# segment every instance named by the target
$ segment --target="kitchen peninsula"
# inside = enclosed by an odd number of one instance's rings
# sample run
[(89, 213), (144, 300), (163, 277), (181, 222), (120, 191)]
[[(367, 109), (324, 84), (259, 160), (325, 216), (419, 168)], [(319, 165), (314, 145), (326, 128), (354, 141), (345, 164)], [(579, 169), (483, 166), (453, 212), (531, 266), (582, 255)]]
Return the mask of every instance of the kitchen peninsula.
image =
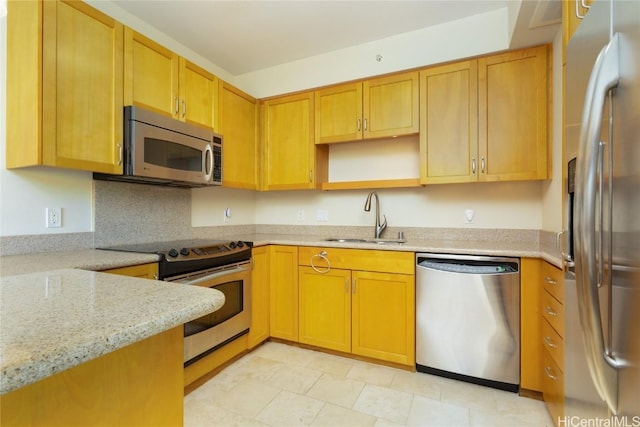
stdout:
[(1, 362), (0, 399), (2, 425), (41, 425), (45, 419), (47, 425), (181, 425), (183, 415), (183, 355), (182, 324), (222, 307), (225, 298), (219, 291), (71, 268), (13, 275), (6, 275), (8, 257), (3, 257), (3, 274), (0, 278), (0, 358)]

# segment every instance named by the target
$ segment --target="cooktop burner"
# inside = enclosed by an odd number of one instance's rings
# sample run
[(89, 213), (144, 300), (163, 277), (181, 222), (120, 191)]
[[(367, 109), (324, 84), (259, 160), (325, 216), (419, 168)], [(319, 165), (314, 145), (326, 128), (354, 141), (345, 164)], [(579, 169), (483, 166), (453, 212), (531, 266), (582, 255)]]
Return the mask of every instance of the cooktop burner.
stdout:
[(99, 249), (140, 253), (150, 253), (160, 255), (159, 266), (160, 278), (164, 279), (171, 276), (205, 270), (245, 261), (251, 259), (251, 252), (252, 242), (240, 241), (221, 241), (202, 239), (185, 240), (128, 244), (101, 248)]

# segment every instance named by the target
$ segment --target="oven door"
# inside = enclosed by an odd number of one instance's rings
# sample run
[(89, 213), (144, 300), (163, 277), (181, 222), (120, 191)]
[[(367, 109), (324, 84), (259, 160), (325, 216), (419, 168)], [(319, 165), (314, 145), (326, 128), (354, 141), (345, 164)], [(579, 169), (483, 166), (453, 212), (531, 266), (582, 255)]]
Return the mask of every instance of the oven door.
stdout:
[(225, 303), (219, 310), (184, 324), (184, 361), (187, 366), (212, 352), (223, 345), (248, 332), (251, 320), (250, 308), (251, 282), (251, 262), (247, 261), (229, 266), (219, 268), (173, 280), (167, 279), (172, 282), (215, 289), (223, 293), (225, 297)]

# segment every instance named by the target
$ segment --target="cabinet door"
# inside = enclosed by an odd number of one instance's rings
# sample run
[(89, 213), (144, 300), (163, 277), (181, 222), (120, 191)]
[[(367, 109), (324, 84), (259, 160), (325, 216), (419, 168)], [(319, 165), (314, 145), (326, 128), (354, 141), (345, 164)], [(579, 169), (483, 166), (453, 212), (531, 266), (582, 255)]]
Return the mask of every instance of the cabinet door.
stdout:
[(323, 274), (316, 272), (313, 268), (300, 266), (299, 271), (299, 342), (339, 351), (351, 352), (351, 297), (350, 292), (351, 272), (348, 270), (332, 269), (328, 272)]
[(216, 77), (212, 74), (200, 67), (183, 58), (180, 58), (179, 85), (180, 110), (179, 115), (180, 120), (203, 126), (207, 128), (213, 129), (217, 123), (215, 117), (216, 109), (214, 108), (218, 82)]
[(521, 332), (521, 387), (529, 390), (542, 391), (542, 330), (541, 298), (542, 292), (542, 283), (541, 260), (536, 258), (521, 258), (521, 287), (520, 292)]
[(248, 339), (248, 347), (252, 348), (269, 338), (269, 258), (267, 246), (252, 248), (253, 267), (251, 289), (251, 324)]
[(222, 158), (223, 164), (223, 186), (232, 188), (257, 189), (258, 185), (257, 150), (257, 103), (254, 98), (225, 82), (220, 79), (218, 104), (219, 116), (219, 129), (224, 138), (223, 145), (224, 154)]
[(420, 184), (470, 182), (477, 181), (477, 151), (478, 147), (477, 130), (478, 107), (477, 102), (477, 60), (472, 60), (448, 65), (429, 68), (420, 72), (420, 99), (421, 103), (420, 124)]
[(480, 170), (479, 181), (502, 181), (547, 179), (547, 46), (542, 46), (478, 59), (479, 87), (479, 142)]
[(123, 118), (123, 25), (82, 2), (62, 2), (46, 1), (42, 3), (43, 11), (42, 41), (43, 69), (43, 140), (43, 164), (107, 173), (122, 173), (121, 157)]
[(129, 28), (125, 28), (125, 54), (124, 58), (125, 74), (125, 84), (124, 88), (125, 104), (139, 106), (169, 116), (176, 117), (179, 110), (179, 57), (175, 53)]
[(363, 115), (364, 119), (363, 126), (364, 138), (376, 138), (419, 133), (419, 90), (418, 86), (419, 76), (417, 71), (368, 80), (363, 83)]
[(304, 93), (271, 99), (264, 102), (263, 115), (263, 131), (265, 155), (265, 187), (269, 190), (300, 189), (311, 189), (316, 187), (315, 165), (314, 122), (314, 96), (313, 92)]
[(385, 273), (354, 271), (352, 275), (352, 352), (356, 354), (397, 363), (409, 366), (415, 366), (415, 280), (413, 275), (406, 275)]
[(298, 341), (298, 248), (294, 246), (282, 246), (274, 245), (269, 247), (269, 293), (270, 303), (269, 307), (270, 321), (270, 336), (296, 342)]
[(315, 140), (316, 144), (350, 141), (362, 139), (362, 83), (353, 83), (326, 88), (315, 92)]

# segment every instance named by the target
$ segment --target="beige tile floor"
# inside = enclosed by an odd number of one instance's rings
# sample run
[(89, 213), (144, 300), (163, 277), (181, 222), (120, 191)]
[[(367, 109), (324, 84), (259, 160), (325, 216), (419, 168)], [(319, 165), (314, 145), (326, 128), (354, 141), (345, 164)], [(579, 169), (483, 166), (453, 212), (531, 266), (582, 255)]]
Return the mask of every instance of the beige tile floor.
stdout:
[(273, 342), (268, 342), (228, 367), (206, 383), (185, 397), (184, 410), (184, 427), (217, 426), (343, 426), (347, 427), (372, 426), (521, 426), (525, 427), (554, 426), (543, 403), (537, 400), (521, 397), (516, 394), (420, 373), (414, 373)]

